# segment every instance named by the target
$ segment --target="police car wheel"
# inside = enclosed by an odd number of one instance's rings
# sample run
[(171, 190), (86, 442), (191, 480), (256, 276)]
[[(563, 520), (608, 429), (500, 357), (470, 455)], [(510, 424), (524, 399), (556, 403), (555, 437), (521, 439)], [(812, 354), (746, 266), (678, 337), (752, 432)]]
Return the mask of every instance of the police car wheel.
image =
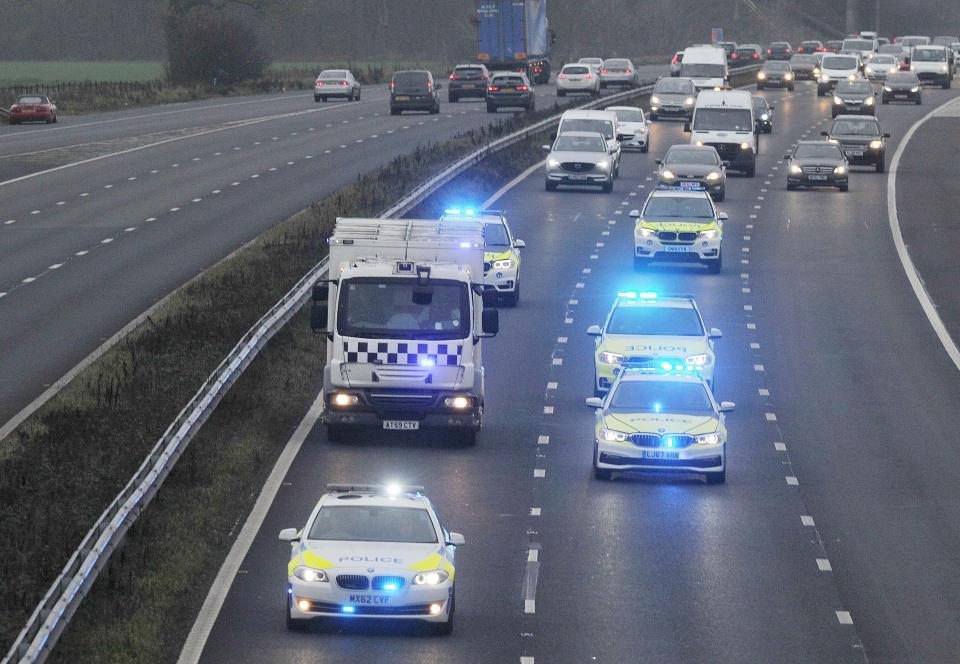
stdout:
[(608, 481), (612, 480), (612, 471), (608, 469), (603, 469), (595, 467), (594, 470), (594, 475), (595, 479), (603, 481)]
[(705, 473), (705, 479), (708, 484), (721, 484), (725, 483), (725, 475), (726, 467), (724, 470), (717, 472), (713, 472)]

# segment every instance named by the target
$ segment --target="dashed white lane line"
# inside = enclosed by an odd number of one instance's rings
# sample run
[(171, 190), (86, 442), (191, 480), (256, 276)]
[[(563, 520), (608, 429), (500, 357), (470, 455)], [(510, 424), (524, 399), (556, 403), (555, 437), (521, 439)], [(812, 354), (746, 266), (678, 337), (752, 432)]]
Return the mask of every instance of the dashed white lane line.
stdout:
[(753, 306), (751, 305), (743, 305), (744, 312), (745, 311), (751, 311), (753, 310)]
[(2, 298), (6, 296), (7, 294), (7, 292), (0, 292), (0, 298)]
[(554, 412), (554, 407), (552, 406), (544, 406), (543, 413), (547, 415), (553, 414)]
[(253, 174), (249, 177), (251, 177), (251, 179), (255, 179), (260, 177), (260, 174)]
[(270, 167), (268, 170), (268, 172), (276, 172), (277, 170), (277, 168), (275, 167)]
[(747, 329), (751, 330), (755, 330), (756, 328), (756, 324), (754, 323), (747, 323), (746, 325)]
[(156, 217), (150, 217), (146, 219), (145, 222), (152, 222), (156, 221)]
[(764, 365), (760, 364), (755, 364), (754, 363), (753, 368), (755, 372), (764, 372), (765, 370)]
[(766, 412), (768, 413), (765, 413), (765, 420), (773, 422), (777, 421), (777, 417), (775, 413), (770, 412)]
[(581, 282), (578, 282), (575, 287), (577, 289), (581, 289), (585, 288), (585, 283)]
[(15, 219), (11, 219), (4, 222), (4, 225), (11, 225), (15, 223), (16, 223), (16, 221)]
[(32, 210), (30, 213), (30, 215), (36, 215), (40, 214), (41, 211), (39, 210)]
[(222, 193), (221, 192), (221, 190), (217, 189), (210, 192), (215, 195)]
[(562, 358), (553, 358), (552, 363), (553, 366), (559, 366), (563, 364), (563, 362)]
[(847, 611), (836, 611), (837, 618), (839, 623), (845, 625), (853, 625), (852, 615)]
[(125, 227), (125, 232), (130, 233), (130, 232), (134, 232), (136, 229), (136, 227), (127, 227), (126, 229)]
[(786, 444), (782, 442), (774, 442), (775, 451), (782, 452), (786, 452)]
[(36, 277), (30, 277), (23, 279), (21, 283), (26, 284), (32, 283), (32, 282), (36, 281)]
[(530, 510), (530, 516), (541, 516), (542, 511), (541, 508), (535, 507), (531, 507)]
[(180, 207), (174, 207), (169, 209), (169, 212), (174, 213), (174, 212), (178, 212), (180, 209)]
[(539, 550), (537, 549), (529, 549), (528, 552), (528, 559), (527, 557), (528, 562), (538, 562), (538, 558)]
[(538, 438), (538, 445), (545, 445), (549, 444), (550, 440), (550, 436), (548, 435), (539, 435)]
[(824, 572), (832, 572), (832, 567), (830, 563), (829, 559), (823, 558), (817, 558), (816, 561), (819, 571)]
[(534, 478), (544, 478), (545, 476), (546, 470), (544, 469), (534, 469), (533, 474)]
[(58, 206), (63, 206), (67, 203), (64, 201), (59, 201), (55, 204)]
[(232, 181), (231, 186), (239, 186), (240, 184), (240, 182), (233, 182)]
[(190, 202), (194, 203), (198, 203), (202, 201), (202, 198), (195, 198)]
[(557, 390), (559, 385), (558, 382), (548, 382), (547, 385), (547, 390)]
[(572, 324), (574, 321), (574, 319), (569, 317), (564, 319), (564, 323), (567, 324)]
[(758, 391), (759, 396), (769, 396), (770, 394), (769, 390), (765, 388), (759, 388)]
[(590, 274), (592, 271), (592, 269), (590, 268), (584, 268), (582, 271), (583, 274)]
[(101, 244), (108, 244), (112, 242), (113, 242), (113, 238), (105, 238), (105, 239), (101, 241)]
[(530, 656), (521, 656), (520, 659), (520, 664), (535, 664), (535, 660), (534, 657)]
[(812, 516), (806, 515), (801, 515), (801, 521), (802, 525), (806, 527), (815, 527), (815, 522)]
[(86, 256), (89, 252), (86, 250), (77, 251), (74, 255), (78, 257)]
[(799, 484), (798, 478), (794, 476), (786, 476), (785, 479), (787, 484), (791, 486), (798, 486)]
[(56, 270), (62, 267), (64, 265), (61, 263), (55, 263), (57, 264), (53, 264), (48, 267), (48, 270)]
[(751, 342), (750, 344), (750, 348), (754, 350), (759, 350), (760, 348), (760, 344), (755, 342)]

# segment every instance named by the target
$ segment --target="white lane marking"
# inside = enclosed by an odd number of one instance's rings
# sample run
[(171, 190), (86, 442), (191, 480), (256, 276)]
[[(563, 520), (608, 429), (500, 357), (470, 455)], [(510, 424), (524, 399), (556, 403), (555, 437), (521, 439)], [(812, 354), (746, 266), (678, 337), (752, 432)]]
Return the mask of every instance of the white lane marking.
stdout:
[[(173, 168), (177, 168), (181, 165), (179, 163), (175, 163), (170, 166)], [(236, 149), (240, 149), (238, 148), (233, 148)]]
[(233, 182), (232, 181), (231, 186), (239, 186), (240, 184), (240, 182)]
[(562, 337), (558, 337), (557, 342), (559, 344), (564, 344), (568, 342), (568, 337), (560, 336)]
[(195, 157), (191, 159), (194, 162), (198, 162), (202, 159), (199, 157)]
[(773, 422), (777, 421), (777, 417), (775, 413), (770, 412), (766, 412), (768, 413), (765, 413), (765, 420)]
[(544, 478), (546, 473), (545, 469), (534, 469), (533, 474), (534, 478)]
[(582, 271), (583, 274), (590, 274), (592, 271), (592, 269), (590, 268), (584, 268)]
[(568, 302), (569, 305), (577, 305), (579, 304), (579, 300), (575, 299), (570, 299)]
[(128, 232), (132, 232), (136, 230), (136, 227), (127, 227), (126, 229), (125, 227), (125, 232), (130, 233)]
[(550, 435), (539, 435), (538, 438), (538, 445), (545, 445), (549, 444), (550, 439)]
[(192, 198), (192, 203), (198, 203), (202, 201), (202, 198), (194, 198), (193, 200)]
[(277, 170), (277, 168), (275, 167), (271, 167), (267, 170), (270, 172), (276, 172)]
[(748, 247), (742, 247), (741, 249), (742, 253), (748, 253), (750, 252), (750, 248)]
[(585, 283), (581, 282), (578, 282), (575, 287), (577, 289), (581, 289), (585, 288)]
[(753, 367), (755, 372), (764, 372), (765, 370), (764, 365), (760, 364), (754, 364)]
[(270, 507), (273, 503), (285, 477), (308, 435), (315, 425), (321, 414), (323, 406), (323, 396), (321, 392), (285, 446), (265, 483), (257, 500), (221, 567), (206, 597), (205, 601), (180, 653), (177, 664), (194, 664), (198, 661), (238, 571), (266, 517)]
[(760, 349), (760, 344), (755, 342), (751, 342), (750, 344), (750, 348), (754, 350), (756, 350)]
[(221, 156), (222, 154), (222, 152), (216, 152), (215, 151), (214, 156)]
[(742, 293), (747, 294), (751, 293), (751, 289), (748, 287), (744, 287), (740, 290), (742, 290)]
[(745, 311), (751, 311), (753, 310), (753, 306), (751, 305), (743, 305), (744, 312)]
[(749, 274), (745, 272), (744, 272), (740, 274), (741, 279), (743, 279), (745, 280), (749, 278)]
[(172, 207), (174, 208), (170, 208), (169, 212), (178, 212), (180, 209), (180, 207)]
[(785, 480), (788, 485), (793, 486), (797, 486), (799, 485), (798, 478), (794, 476), (786, 476)]
[(249, 177), (251, 177), (251, 179), (255, 179), (260, 177), (260, 175), (258, 174), (253, 174)]
[(808, 515), (801, 515), (801, 521), (802, 525), (806, 527), (815, 527), (815, 523), (813, 517)]
[(67, 203), (64, 201), (60, 201), (55, 204), (58, 206), (63, 206)]
[(531, 509), (530, 507), (530, 516), (541, 516), (541, 508), (536, 507), (532, 507)]
[(770, 394), (769, 390), (765, 388), (759, 388), (758, 391), (759, 396), (769, 396)]
[(50, 265), (47, 270), (54, 270), (58, 269), (64, 265), (62, 263), (58, 263), (56, 264)]
[(151, 222), (156, 221), (156, 219), (155, 217), (151, 217), (144, 220), (147, 222)]
[(324, 149), (324, 154), (330, 154), (331, 152), (331, 150), (327, 149), (325, 151)]
[(749, 241), (751, 240), (751, 236), (749, 235), (744, 235), (743, 238), (744, 241)]
[(543, 166), (546, 161), (541, 161), (528, 168), (498, 190), (478, 207), (481, 209), (487, 209), (492, 205), (500, 198), (521, 182)]
[(756, 328), (756, 324), (754, 323), (747, 323), (746, 327), (750, 330), (755, 330)]
[(552, 363), (553, 366), (559, 366), (563, 364), (563, 362), (562, 358), (553, 358)]
[(786, 452), (786, 444), (782, 442), (774, 442), (774, 446), (776, 451), (781, 452)]
[(558, 382), (553, 381), (555, 382), (548, 382), (547, 385), (547, 389), (550, 390), (557, 390), (559, 385)]
[(40, 214), (41, 211), (39, 210), (32, 210), (30, 213), (30, 215), (36, 215)]
[(564, 323), (567, 324), (571, 324), (574, 322), (573, 318), (568, 318), (565, 318)]
[(7, 292), (0, 292), (0, 298), (2, 298), (6, 296), (7, 294)]
[(932, 117), (949, 107), (960, 102), (960, 97), (944, 104), (930, 112), (914, 124), (906, 133), (897, 148), (889, 169), (887, 196), (888, 218), (898, 256), (911, 286), (935, 333), (955, 366), (960, 370), (960, 349), (950, 335), (937, 310), (936, 305), (926, 290), (921, 277), (912, 261), (902, 235), (897, 208), (897, 176), (902, 155), (916, 131)]
[(554, 413), (554, 407), (552, 406), (544, 406), (543, 411), (543, 413), (548, 415)]
[(15, 221), (17, 220), (11, 219), (4, 222), (4, 225), (11, 225), (17, 222)]
[(836, 611), (837, 618), (839, 623), (845, 625), (853, 625), (852, 615), (847, 611), (840, 611)]
[(82, 250), (77, 252), (73, 255), (80, 257), (88, 254), (89, 252), (86, 250)]
[(106, 238), (100, 242), (102, 243), (100, 244), (108, 244), (113, 242), (113, 238)]
[(211, 192), (211, 193), (215, 195), (222, 193), (220, 189), (216, 189)]
[(832, 567), (828, 559), (824, 558), (817, 558), (816, 561), (819, 571), (824, 572), (832, 572)]
[(287, 164), (289, 166), (291, 166), (295, 164), (295, 162), (293, 161), (288, 161)]
[(29, 277), (22, 280), (23, 285), (24, 284), (28, 284), (33, 282), (37, 279), (34, 277)]
[(538, 549), (529, 549), (528, 552), (528, 559), (527, 557), (528, 562), (538, 562), (538, 553), (539, 553)]
[(520, 664), (535, 664), (535, 662), (534, 657), (530, 656), (521, 656), (520, 659)]

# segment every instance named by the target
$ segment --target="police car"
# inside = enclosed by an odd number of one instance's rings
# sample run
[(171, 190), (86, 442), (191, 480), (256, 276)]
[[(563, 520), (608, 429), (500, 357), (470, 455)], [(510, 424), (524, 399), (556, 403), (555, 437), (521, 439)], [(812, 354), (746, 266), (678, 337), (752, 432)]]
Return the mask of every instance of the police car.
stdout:
[(464, 544), (464, 536), (444, 530), (431, 503), (422, 493), (422, 487), (365, 485), (328, 485), (328, 493), (323, 495), (302, 529), (288, 528), (280, 531), (279, 540), (291, 543), (291, 556), (288, 568), (286, 619), (288, 628), (297, 629), (313, 618), (330, 617), (369, 619), (415, 620), (430, 623), (435, 631), (445, 634), (452, 633), (455, 606), (454, 561), (456, 547)]
[(669, 261), (696, 262), (706, 265), (711, 273), (719, 273), (722, 266), (722, 248), (723, 222), (728, 219), (727, 214), (718, 211), (708, 192), (698, 185), (686, 187), (660, 187), (649, 194), (642, 211), (633, 209), (629, 215), (636, 219), (634, 235), (635, 240), (634, 269), (643, 269), (654, 261)]
[(661, 295), (651, 292), (626, 291), (619, 293), (603, 325), (593, 325), (587, 329), (587, 334), (596, 338), (594, 396), (600, 396), (609, 390), (623, 366), (685, 372), (702, 377), (712, 388), (715, 364), (714, 341), (723, 335), (717, 328), (706, 329), (693, 296), (675, 295)]
[(596, 409), (596, 418), (593, 457), (594, 476), (598, 479), (610, 480), (614, 471), (656, 471), (701, 473), (709, 484), (725, 483), (727, 430), (724, 421), (724, 413), (732, 411), (735, 405), (730, 402), (717, 403), (707, 384), (702, 378), (682, 372), (670, 373), (628, 368), (616, 378), (607, 398), (591, 397), (586, 403)]
[(526, 247), (525, 241), (513, 237), (505, 216), (501, 211), (452, 208), (445, 211), (442, 220), (461, 219), (474, 219), (483, 224), (483, 232), (485, 249), (484, 258), (484, 289), (496, 291), (502, 304), (509, 307), (516, 306), (520, 298), (520, 266), (521, 260), (520, 249)]

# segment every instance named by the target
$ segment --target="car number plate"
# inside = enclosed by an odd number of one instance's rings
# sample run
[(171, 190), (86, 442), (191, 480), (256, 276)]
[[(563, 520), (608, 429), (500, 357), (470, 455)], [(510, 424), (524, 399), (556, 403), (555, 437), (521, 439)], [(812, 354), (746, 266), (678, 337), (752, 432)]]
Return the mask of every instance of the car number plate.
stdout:
[(409, 101), (410, 97), (408, 96), (398, 96), (394, 99), (396, 99), (396, 101)]
[(893, 96), (897, 99), (906, 99), (910, 96), (906, 94), (896, 94)]
[(671, 459), (675, 460), (679, 459), (679, 452), (657, 451), (642, 451), (641, 454), (642, 458), (649, 459)]
[(685, 253), (689, 251), (689, 246), (666, 246), (665, 249), (668, 252)]
[(702, 186), (700, 182), (696, 181), (681, 181), (680, 185), (683, 188), (699, 188)]
[(580, 175), (575, 174), (573, 175), (569, 175), (568, 178), (572, 180), (587, 180), (587, 176), (582, 174)]
[(388, 430), (419, 430), (420, 422), (415, 420), (411, 421), (403, 420), (383, 420), (383, 429)]
[(863, 150), (847, 150), (846, 153), (847, 155), (857, 157), (861, 157), (865, 154)]
[(515, 88), (511, 87), (505, 87), (501, 88), (502, 93), (503, 92), (514, 92), (515, 90)]
[(463, 87), (463, 89), (471, 89), (475, 88), (475, 85), (473, 84), (465, 84), (461, 87)]
[(389, 603), (389, 596), (383, 595), (352, 594), (348, 597), (351, 604), (373, 605), (384, 605)]
[(828, 179), (827, 175), (809, 175), (807, 176), (809, 180), (818, 181), (825, 181)]

